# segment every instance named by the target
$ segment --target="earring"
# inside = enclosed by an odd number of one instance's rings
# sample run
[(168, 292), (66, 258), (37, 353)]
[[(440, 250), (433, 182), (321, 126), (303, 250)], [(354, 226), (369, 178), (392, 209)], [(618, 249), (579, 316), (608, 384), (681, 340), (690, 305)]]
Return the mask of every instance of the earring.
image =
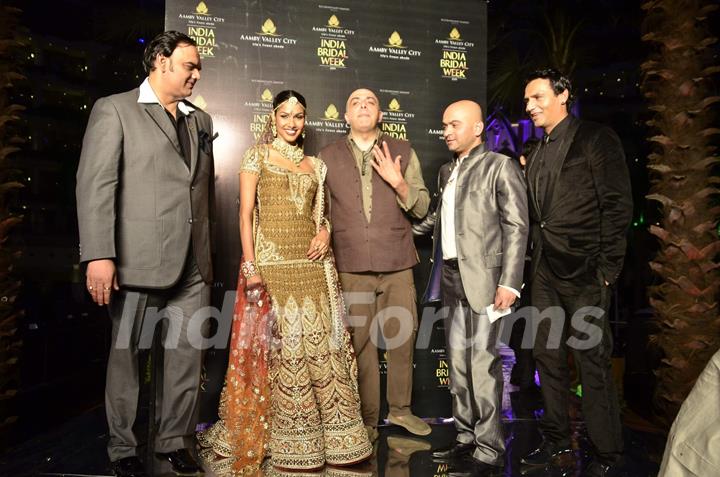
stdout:
[(273, 137), (277, 137), (277, 131), (276, 126), (274, 122), (272, 122), (271, 125), (271, 132)]
[(304, 128), (301, 133), (302, 138), (305, 139), (306, 135), (306, 132)]

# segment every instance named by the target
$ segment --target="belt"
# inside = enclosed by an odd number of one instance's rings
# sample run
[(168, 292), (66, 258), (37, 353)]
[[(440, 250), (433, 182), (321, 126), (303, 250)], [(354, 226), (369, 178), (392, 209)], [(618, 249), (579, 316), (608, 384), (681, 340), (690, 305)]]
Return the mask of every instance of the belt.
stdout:
[(459, 268), (458, 260), (456, 259), (447, 259), (443, 260), (444, 267), (445, 266), (451, 269), (458, 270)]

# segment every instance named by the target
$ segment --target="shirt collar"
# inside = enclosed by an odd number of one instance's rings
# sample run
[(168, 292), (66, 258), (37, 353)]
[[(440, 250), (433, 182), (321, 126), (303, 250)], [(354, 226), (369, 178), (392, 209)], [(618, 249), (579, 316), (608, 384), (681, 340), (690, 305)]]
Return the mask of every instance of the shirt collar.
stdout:
[[(360, 150), (359, 146), (356, 143), (353, 137), (352, 136), (352, 132), (348, 133), (347, 140), (350, 145), (355, 147), (359, 150)], [(373, 146), (381, 142), (381, 140), (383, 133), (378, 127), (376, 130), (376, 137)]]
[(465, 159), (470, 156), (475, 154), (477, 152), (484, 152), (485, 148), (485, 144), (484, 143), (480, 143), (480, 144), (474, 147), (465, 155), (461, 157), (456, 158), (456, 163), (459, 164)]
[(567, 130), (571, 121), (571, 115), (568, 115), (555, 126), (549, 135), (545, 135), (543, 139), (545, 143), (554, 141), (563, 136)]
[[(149, 104), (162, 104), (157, 97), (149, 82), (149, 78), (146, 77), (142, 84), (140, 85), (139, 90), (138, 103)], [(183, 115), (188, 115), (195, 110), (194, 108), (184, 101), (178, 101), (178, 108)]]

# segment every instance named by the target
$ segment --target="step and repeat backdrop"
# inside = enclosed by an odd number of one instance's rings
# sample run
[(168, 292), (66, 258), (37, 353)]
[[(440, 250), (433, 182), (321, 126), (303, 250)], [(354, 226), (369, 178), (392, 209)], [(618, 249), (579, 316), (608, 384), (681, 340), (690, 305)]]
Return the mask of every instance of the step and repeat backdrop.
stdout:
[[(166, 0), (166, 29), (182, 30), (197, 41), (202, 59), (202, 74), (191, 101), (211, 114), (219, 136), (215, 142), (217, 228), (215, 302), (220, 307), (226, 292), (235, 290), (240, 254), (238, 226), (238, 168), (244, 151), (255, 143), (266, 122), (274, 94), (289, 88), (302, 93), (308, 102), (306, 152), (312, 154), (349, 131), (343, 116), (347, 97), (355, 88), (365, 87), (377, 92), (384, 115), (381, 127), (387, 134), (410, 141), (419, 156), (427, 186), (434, 193), (438, 168), (450, 158), (442, 137), (442, 111), (452, 101), (467, 98), (486, 104), (486, 2), (481, 0), (387, 0), (383, 1), (237, 0)], [(436, 305), (419, 303), (429, 275), (430, 240), (426, 237), (416, 241), (422, 262), (415, 271), (421, 321), (415, 358), (414, 411), (423, 417), (451, 416), (442, 325), (435, 313)], [(227, 348), (208, 351), (201, 418), (213, 420), (225, 370)], [(230, 320), (226, 312), (221, 320)]]

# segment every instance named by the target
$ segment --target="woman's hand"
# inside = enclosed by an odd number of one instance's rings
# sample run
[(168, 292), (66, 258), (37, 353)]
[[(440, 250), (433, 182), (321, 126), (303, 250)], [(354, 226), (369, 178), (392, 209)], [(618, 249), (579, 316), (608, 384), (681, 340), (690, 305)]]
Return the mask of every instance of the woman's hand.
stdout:
[(320, 230), (312, 240), (311, 240), (309, 249), (306, 255), (311, 260), (316, 260), (321, 259), (325, 256), (329, 249), (330, 235), (326, 228), (321, 228)]
[(245, 291), (249, 290), (263, 285), (263, 280), (261, 275), (260, 274), (256, 274), (246, 280)]

